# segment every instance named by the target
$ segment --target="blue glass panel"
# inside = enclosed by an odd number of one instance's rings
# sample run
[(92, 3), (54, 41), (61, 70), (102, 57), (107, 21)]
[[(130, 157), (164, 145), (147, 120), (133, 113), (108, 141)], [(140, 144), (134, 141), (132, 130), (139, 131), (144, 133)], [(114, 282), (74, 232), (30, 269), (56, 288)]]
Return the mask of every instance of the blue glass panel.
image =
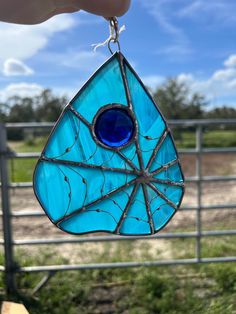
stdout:
[(169, 221), (173, 216), (175, 214), (175, 210), (169, 205), (167, 203), (163, 205), (164, 206), (158, 205), (162, 207), (158, 210), (158, 207), (156, 207), (156, 211), (154, 213), (153, 211), (153, 216), (152, 216), (156, 232), (163, 228)]
[[(34, 176), (34, 186), (35, 192), (43, 208), (47, 209), (47, 214), (49, 215), (50, 219), (54, 221), (60, 218), (67, 210), (70, 206), (69, 196), (70, 192), (70, 188), (65, 180), (65, 176), (62, 171), (58, 171), (58, 167), (54, 164), (49, 168), (49, 164), (41, 162), (37, 166)], [(83, 189), (83, 184), (80, 188), (80, 190)], [(63, 193), (60, 192), (63, 191)]]
[(147, 213), (147, 209), (145, 201), (145, 199), (143, 191), (142, 186), (140, 185), (135, 196), (133, 201), (127, 213), (127, 215), (124, 219), (120, 231), (121, 234), (129, 235), (140, 234), (150, 234), (151, 232)]
[(167, 180), (178, 182), (180, 183), (184, 181), (183, 178), (183, 177), (179, 164), (175, 164), (170, 167), (166, 169), (164, 169), (159, 173), (155, 175), (154, 174), (154, 178), (158, 179)]
[(133, 144), (129, 145), (129, 146), (125, 148), (120, 151), (123, 155), (129, 159), (137, 169), (140, 169), (140, 165), (139, 162), (136, 148), (135, 144)]
[(182, 197), (183, 192), (183, 188), (178, 186), (173, 186), (166, 184), (162, 184), (154, 182), (153, 181), (153, 185), (163, 194), (172, 202), (177, 206), (178, 206), (180, 201)]
[(117, 55), (114, 55), (96, 74), (89, 82), (83, 90), (72, 102), (73, 107), (87, 120), (92, 123), (95, 115), (100, 108), (108, 104), (115, 103), (125, 105), (127, 105), (127, 101), (124, 87)]
[(144, 166), (146, 166), (157, 143), (162, 134), (166, 128), (166, 125), (158, 109), (153, 101), (147, 93), (140, 81), (136, 76), (133, 70), (126, 62), (125, 64), (125, 69), (129, 86), (133, 108), (135, 114), (138, 122), (139, 132), (139, 140), (143, 158)]
[(151, 167), (150, 168), (150, 172), (154, 171), (164, 165), (176, 159), (177, 159), (177, 155), (172, 139), (170, 135), (167, 135), (167, 136), (161, 146), (156, 155), (156, 157), (153, 162)]
[(155, 231), (157, 231), (163, 228), (170, 219), (171, 219), (175, 212), (175, 209), (166, 203), (166, 201), (159, 197), (152, 189), (148, 187), (148, 195), (150, 203), (150, 208), (152, 215), (153, 224), (154, 224)]
[(66, 220), (60, 224), (60, 228), (66, 231), (74, 233), (84, 233), (96, 231), (105, 231), (114, 232), (116, 228), (130, 197), (133, 187), (129, 187), (123, 191), (119, 192), (95, 205), (89, 207), (84, 211), (78, 214), (71, 218)]
[(55, 221), (83, 207), (117, 189), (126, 184), (135, 178), (135, 176), (123, 173), (116, 173), (93, 169), (88, 169), (47, 162), (40, 162), (36, 170), (35, 179), (36, 193), (44, 208), (47, 208), (47, 212), (51, 219)]
[(88, 127), (80, 120), (70, 111), (66, 110), (62, 116), (54, 131), (49, 140), (44, 152), (45, 156), (49, 158), (54, 158), (56, 159), (80, 162), (87, 164), (97, 165), (101, 165), (109, 167), (125, 169), (131, 169), (129, 165), (120, 157), (113, 151), (105, 149), (97, 145), (94, 140)]

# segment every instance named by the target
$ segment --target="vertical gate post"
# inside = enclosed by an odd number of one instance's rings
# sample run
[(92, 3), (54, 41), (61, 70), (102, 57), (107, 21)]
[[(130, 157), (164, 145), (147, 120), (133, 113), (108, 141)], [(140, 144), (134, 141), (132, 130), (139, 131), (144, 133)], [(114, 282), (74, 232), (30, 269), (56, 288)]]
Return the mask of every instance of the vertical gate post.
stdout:
[(0, 123), (0, 164), (1, 186), (2, 212), (3, 226), (4, 245), (5, 263), (5, 278), (6, 288), (7, 294), (12, 294), (16, 292), (15, 275), (15, 265), (13, 253), (12, 233), (11, 226), (11, 213), (10, 209), (9, 188), (8, 170), (7, 155), (7, 137), (6, 128), (4, 124)]
[(196, 224), (197, 233), (196, 246), (196, 256), (199, 263), (201, 260), (201, 246), (202, 226), (201, 216), (202, 202), (202, 144), (203, 138), (202, 129), (202, 125), (197, 125), (196, 134), (196, 150), (197, 154), (196, 159), (196, 171), (197, 181), (197, 203)]

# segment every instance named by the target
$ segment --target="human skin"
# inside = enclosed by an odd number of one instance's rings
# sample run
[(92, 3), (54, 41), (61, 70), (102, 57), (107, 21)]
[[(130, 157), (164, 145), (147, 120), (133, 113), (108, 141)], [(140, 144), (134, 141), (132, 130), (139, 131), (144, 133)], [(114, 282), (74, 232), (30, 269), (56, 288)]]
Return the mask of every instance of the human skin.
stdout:
[(51, 17), (58, 14), (65, 13), (69, 13), (76, 12), (80, 10), (84, 10), (91, 13), (102, 16), (106, 18), (116, 16), (120, 16), (126, 13), (129, 8), (131, 0), (0, 0), (0, 21), (12, 23), (23, 24), (37, 24), (45, 21)]

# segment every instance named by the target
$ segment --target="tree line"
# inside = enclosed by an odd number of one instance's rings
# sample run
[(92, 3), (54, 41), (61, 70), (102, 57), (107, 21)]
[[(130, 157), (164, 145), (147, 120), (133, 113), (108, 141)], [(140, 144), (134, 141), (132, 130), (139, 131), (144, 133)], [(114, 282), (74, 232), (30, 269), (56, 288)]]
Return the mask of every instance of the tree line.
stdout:
[(7, 122), (11, 123), (16, 122), (52, 122), (57, 120), (64, 106), (66, 105), (67, 101), (67, 97), (59, 97), (53, 94), (51, 90), (45, 89), (40, 95), (32, 97), (21, 97), (17, 96), (11, 97), (4, 103), (0, 103), (0, 122)]
[[(208, 110), (208, 103), (205, 96), (198, 93), (191, 93), (187, 85), (175, 79), (169, 79), (152, 94), (161, 111), (167, 119), (221, 119), (236, 118), (236, 109), (232, 107), (224, 106)], [(52, 122), (57, 120), (63, 108), (67, 103), (67, 98), (54, 95), (52, 91), (46, 88), (39, 96), (22, 98), (22, 97), (15, 96), (10, 98), (5, 102), (0, 104), (0, 122)]]
[(169, 79), (160, 87), (153, 94), (154, 98), (162, 112), (164, 116), (168, 119), (221, 119), (236, 118), (236, 108), (231, 107), (224, 105), (220, 107), (215, 108), (208, 110), (209, 104), (207, 101), (205, 96), (198, 93), (191, 93), (188, 86), (184, 83), (180, 83), (175, 79)]

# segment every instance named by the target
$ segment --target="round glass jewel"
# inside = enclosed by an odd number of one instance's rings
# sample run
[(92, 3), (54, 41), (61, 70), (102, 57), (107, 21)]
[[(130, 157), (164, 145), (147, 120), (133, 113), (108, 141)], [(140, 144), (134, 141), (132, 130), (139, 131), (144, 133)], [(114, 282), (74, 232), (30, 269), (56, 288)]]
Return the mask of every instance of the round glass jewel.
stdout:
[(127, 110), (120, 108), (109, 108), (101, 113), (97, 118), (95, 123), (94, 130), (96, 136), (99, 141), (105, 145), (114, 148), (118, 148), (126, 145), (130, 142), (133, 137), (135, 129), (134, 123)]

